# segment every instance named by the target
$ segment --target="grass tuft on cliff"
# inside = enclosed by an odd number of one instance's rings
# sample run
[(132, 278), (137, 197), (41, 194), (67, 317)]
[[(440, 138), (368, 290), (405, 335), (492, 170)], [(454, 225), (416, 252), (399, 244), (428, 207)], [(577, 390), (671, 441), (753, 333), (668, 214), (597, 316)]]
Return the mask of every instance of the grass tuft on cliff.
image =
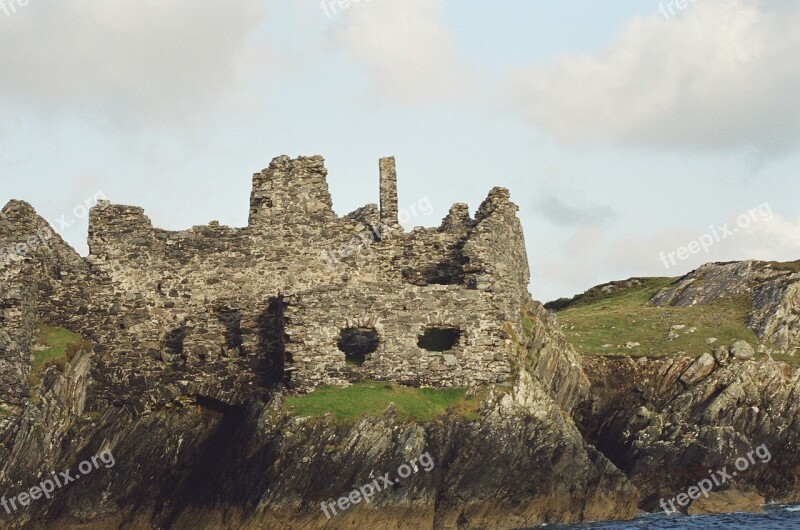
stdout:
[(40, 324), (37, 329), (36, 344), (46, 346), (43, 350), (32, 350), (33, 358), (29, 380), (31, 387), (38, 386), (40, 373), (46, 368), (52, 365), (56, 365), (63, 370), (66, 362), (70, 360), (70, 352), (75, 352), (83, 342), (80, 336), (66, 329)]
[(347, 423), (352, 422), (364, 416), (381, 416), (391, 403), (395, 403), (397, 419), (425, 422), (450, 411), (470, 420), (479, 419), (477, 412), (482, 396), (466, 397), (466, 388), (449, 388), (441, 389), (409, 387), (386, 382), (372, 381), (363, 381), (348, 387), (337, 387), (325, 386), (305, 395), (287, 397), (286, 403), (292, 410), (293, 415), (300, 417), (316, 417), (331, 412), (337, 421)]
[[(581, 354), (640, 356), (656, 357), (680, 354), (695, 357), (714, 350), (721, 345), (729, 345), (738, 340), (745, 340), (755, 347), (759, 342), (753, 331), (747, 327), (746, 320), (750, 305), (749, 297), (728, 298), (708, 305), (688, 307), (655, 307), (648, 304), (649, 300), (662, 288), (674, 282), (675, 278), (639, 278), (639, 284), (617, 290), (609, 294), (590, 290), (589, 294), (577, 297), (567, 304), (561, 302), (562, 309), (557, 314), (563, 333)], [(670, 328), (681, 325), (686, 327), (674, 330), (678, 337), (669, 340)], [(639, 342), (638, 346), (627, 348), (625, 344)], [(712, 344), (705, 343), (710, 337), (718, 340)]]

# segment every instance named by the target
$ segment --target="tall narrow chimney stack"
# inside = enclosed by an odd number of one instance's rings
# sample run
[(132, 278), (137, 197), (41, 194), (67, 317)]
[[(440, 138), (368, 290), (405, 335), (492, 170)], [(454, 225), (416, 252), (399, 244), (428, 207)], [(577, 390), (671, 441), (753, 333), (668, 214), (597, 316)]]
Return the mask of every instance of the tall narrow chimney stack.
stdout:
[(380, 159), (379, 163), (380, 169), (380, 206), (381, 222), (386, 225), (393, 227), (398, 225), (398, 208), (397, 179), (396, 166), (394, 157), (385, 157)]

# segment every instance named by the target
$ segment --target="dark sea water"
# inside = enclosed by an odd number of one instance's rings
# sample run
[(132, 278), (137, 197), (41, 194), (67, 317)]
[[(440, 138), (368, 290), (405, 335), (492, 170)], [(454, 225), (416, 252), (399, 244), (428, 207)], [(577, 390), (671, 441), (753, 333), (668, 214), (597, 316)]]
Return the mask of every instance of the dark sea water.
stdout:
[(701, 530), (710, 529), (743, 530), (767, 530), (800, 529), (800, 505), (778, 505), (774, 504), (765, 506), (763, 513), (756, 514), (742, 513), (700, 516), (668, 516), (664, 514), (648, 514), (628, 522), (612, 522), (592, 523), (576, 525), (545, 525), (537, 528), (548, 530), (576, 530), (580, 529), (617, 530), (655, 530), (680, 529)]

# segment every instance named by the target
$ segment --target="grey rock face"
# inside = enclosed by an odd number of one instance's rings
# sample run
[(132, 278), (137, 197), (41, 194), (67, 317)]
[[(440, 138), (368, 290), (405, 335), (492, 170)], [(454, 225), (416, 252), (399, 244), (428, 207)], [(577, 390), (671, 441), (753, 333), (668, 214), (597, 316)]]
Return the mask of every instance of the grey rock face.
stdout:
[(716, 366), (716, 362), (713, 356), (708, 353), (704, 353), (690, 365), (680, 377), (681, 380), (688, 385), (692, 385), (706, 377), (713, 371)]
[(800, 273), (781, 275), (756, 288), (753, 295), (753, 301), (754, 309), (750, 316), (749, 324), (759, 337), (763, 337), (781, 349), (789, 351), (796, 351), (800, 345)]
[[(757, 493), (770, 501), (796, 502), (800, 496), (793, 470), (800, 466), (800, 456), (794, 448), (800, 443), (800, 403), (796, 398), (800, 388), (800, 371), (787, 365), (770, 360), (734, 362), (714, 367), (708, 355), (698, 358), (644, 359), (634, 363), (627, 359), (588, 357), (583, 359), (584, 368), (592, 383), (589, 401), (575, 410), (574, 415), (587, 440), (602, 452), (634, 482), (641, 492), (641, 508), (659, 511), (658, 499), (669, 499), (708, 476), (708, 470), (732, 469), (737, 460), (750, 452), (761, 455), (732, 481), (727, 486)], [(728, 348), (719, 348), (726, 356)]]
[(736, 342), (730, 346), (730, 352), (733, 357), (738, 360), (750, 360), (755, 356), (755, 352), (751, 345), (745, 341), (741, 340)]
[(715, 360), (720, 364), (724, 364), (728, 362), (730, 358), (730, 353), (729, 349), (724, 346), (720, 346), (715, 350), (714, 355)]

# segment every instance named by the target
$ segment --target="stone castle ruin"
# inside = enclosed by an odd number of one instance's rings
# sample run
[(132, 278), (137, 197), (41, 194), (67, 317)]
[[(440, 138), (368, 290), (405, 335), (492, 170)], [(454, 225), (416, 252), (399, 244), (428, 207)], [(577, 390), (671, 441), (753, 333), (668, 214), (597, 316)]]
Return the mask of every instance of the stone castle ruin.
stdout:
[[(106, 380), (121, 384), (168, 374), (179, 383), (226, 402), (237, 401), (229, 392), (231, 378), (249, 377), (252, 384), (267, 386), (281, 382), (303, 390), (323, 384), (344, 384), (364, 377), (414, 385), (467, 386), (506, 382), (511, 372), (509, 357), (512, 334), (520, 334), (520, 308), (528, 297), (529, 270), (518, 210), (504, 188), (494, 188), (472, 218), (467, 205), (455, 203), (439, 228), (416, 228), (407, 233), (398, 223), (397, 181), (394, 158), (380, 159), (380, 207), (372, 203), (340, 218), (334, 213), (323, 158), (280, 156), (253, 177), (248, 226), (234, 229), (214, 222), (178, 232), (154, 228), (142, 208), (102, 202), (91, 210), (89, 222), (89, 256), (81, 259), (59, 236), (5, 272), (0, 330), (19, 335), (16, 355), (5, 351), (0, 374), (4, 379), (24, 377), (32, 325), (4, 329), (22, 321), (26, 311), (38, 320), (71, 329), (94, 343)], [(13, 201), (3, 209), (0, 237), (11, 244), (42, 228), (44, 222), (25, 202)], [(329, 260), (325, 254), (356, 239), (371, 241), (367, 248)]]

